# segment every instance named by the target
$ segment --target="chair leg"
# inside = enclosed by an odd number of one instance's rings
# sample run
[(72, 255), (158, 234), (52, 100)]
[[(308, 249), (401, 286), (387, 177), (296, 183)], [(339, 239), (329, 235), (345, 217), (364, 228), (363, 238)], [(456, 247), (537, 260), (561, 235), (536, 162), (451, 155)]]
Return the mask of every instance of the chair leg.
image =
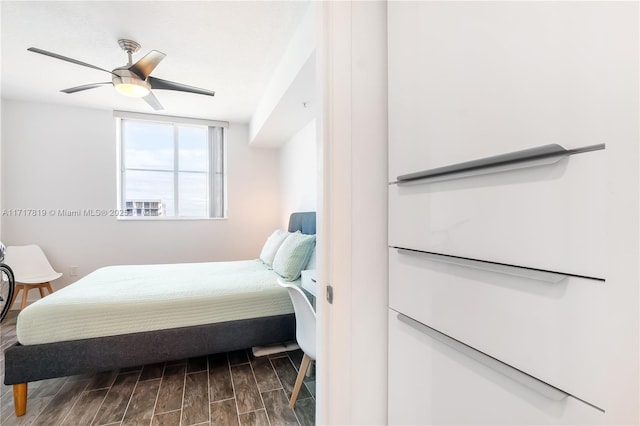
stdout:
[(50, 282), (46, 282), (34, 286), (20, 285), (16, 285), (11, 305), (12, 307), (18, 296), (19, 291), (23, 291), (21, 307), (20, 310), (22, 310), (27, 306), (28, 291), (36, 287), (39, 291), (41, 299), (42, 297), (43, 299), (46, 295), (44, 291), (45, 287), (51, 295), (54, 292)]
[(293, 409), (299, 392), (302, 385), (305, 374), (312, 360), (309, 356), (305, 353), (302, 360), (294, 387), (289, 404), (289, 407)]
[(28, 288), (27, 286), (23, 286), (22, 288), (23, 294), (22, 299), (21, 310), (23, 310), (26, 306), (27, 304)]

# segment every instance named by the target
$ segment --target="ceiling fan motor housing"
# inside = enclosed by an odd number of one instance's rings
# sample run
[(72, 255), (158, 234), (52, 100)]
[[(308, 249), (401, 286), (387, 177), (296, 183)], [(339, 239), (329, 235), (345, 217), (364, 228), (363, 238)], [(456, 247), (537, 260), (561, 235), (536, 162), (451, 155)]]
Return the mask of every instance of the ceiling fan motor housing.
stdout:
[(121, 93), (127, 96), (134, 97), (142, 97), (147, 95), (151, 89), (151, 85), (131, 71), (125, 68), (117, 68), (112, 71), (113, 75), (112, 82), (115, 88)]

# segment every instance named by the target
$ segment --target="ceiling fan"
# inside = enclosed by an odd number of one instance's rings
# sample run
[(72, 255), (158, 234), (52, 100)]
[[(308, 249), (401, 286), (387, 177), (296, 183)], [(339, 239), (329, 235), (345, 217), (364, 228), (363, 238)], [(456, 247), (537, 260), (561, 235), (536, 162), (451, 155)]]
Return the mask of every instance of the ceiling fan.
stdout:
[(118, 44), (128, 54), (128, 63), (111, 71), (77, 60), (37, 48), (31, 47), (26, 50), (79, 65), (107, 72), (112, 75), (112, 81), (89, 84), (65, 89), (60, 91), (69, 94), (112, 84), (118, 92), (127, 96), (142, 98), (155, 110), (163, 110), (162, 106), (151, 90), (171, 90), (211, 96), (215, 96), (215, 92), (150, 76), (151, 73), (166, 55), (156, 50), (152, 50), (134, 64), (131, 56), (141, 48), (140, 44), (134, 41), (126, 39), (119, 39)]

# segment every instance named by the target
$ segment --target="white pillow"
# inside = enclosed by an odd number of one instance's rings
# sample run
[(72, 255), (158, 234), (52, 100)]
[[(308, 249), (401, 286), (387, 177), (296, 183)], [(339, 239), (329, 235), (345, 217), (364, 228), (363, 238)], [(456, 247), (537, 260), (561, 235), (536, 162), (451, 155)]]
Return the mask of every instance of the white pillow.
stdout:
[(292, 281), (297, 279), (301, 276), (301, 271), (307, 264), (315, 246), (315, 235), (306, 235), (299, 232), (295, 232), (290, 234), (281, 245), (277, 252), (273, 262), (273, 270), (287, 280)]
[(271, 267), (273, 263), (274, 259), (279, 248), (284, 241), (289, 235), (289, 232), (279, 229), (278, 229), (269, 236), (264, 245), (260, 255), (260, 259), (268, 266)]

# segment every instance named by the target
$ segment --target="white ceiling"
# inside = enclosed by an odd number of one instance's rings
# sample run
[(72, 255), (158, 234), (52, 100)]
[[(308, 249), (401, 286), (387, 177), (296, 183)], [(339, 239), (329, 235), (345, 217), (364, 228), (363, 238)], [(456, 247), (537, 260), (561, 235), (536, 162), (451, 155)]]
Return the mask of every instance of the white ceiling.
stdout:
[(97, 82), (110, 81), (110, 74), (26, 51), (28, 47), (37, 47), (110, 70), (126, 64), (127, 58), (116, 42), (121, 38), (130, 38), (143, 46), (134, 57), (134, 62), (150, 50), (158, 50), (168, 55), (151, 74), (155, 77), (216, 91), (215, 97), (161, 90), (153, 91), (164, 107), (163, 114), (239, 122), (249, 121), (275, 69), (309, 4), (305, 1), (277, 2), (153, 1), (55, 1), (31, 2), (3, 0), (0, 4), (1, 20), (1, 93), (3, 99), (17, 99), (104, 109), (154, 113), (142, 99), (127, 98), (116, 93), (111, 85), (72, 94), (60, 93), (61, 89)]

